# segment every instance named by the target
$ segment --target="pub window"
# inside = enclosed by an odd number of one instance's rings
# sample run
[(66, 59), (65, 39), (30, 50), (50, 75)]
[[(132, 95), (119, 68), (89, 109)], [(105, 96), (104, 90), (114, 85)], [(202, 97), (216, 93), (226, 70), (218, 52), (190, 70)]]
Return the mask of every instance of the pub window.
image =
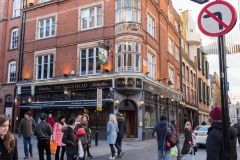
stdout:
[(9, 63), (8, 74), (8, 83), (12, 83), (15, 82), (16, 76), (16, 61), (13, 61)]
[(125, 41), (126, 42), (121, 42), (117, 44), (116, 45), (116, 71), (133, 71), (140, 72), (141, 50), (140, 44), (139, 42)]
[(53, 62), (54, 64), (53, 59), (53, 54), (49, 54), (51, 55), (38, 56), (37, 59), (36, 75), (36, 79), (40, 80), (43, 79), (49, 79), (53, 77)]
[(13, 13), (12, 18), (19, 17), (20, 15), (20, 0), (14, 0), (13, 3)]
[(145, 107), (144, 122), (145, 128), (153, 128), (156, 124), (156, 108), (150, 105), (146, 105)]
[(93, 28), (101, 27), (102, 25), (103, 19), (102, 21), (103, 14), (102, 16), (103, 11), (102, 13), (102, 7), (100, 4), (99, 6), (89, 7), (91, 8), (83, 9), (81, 12), (81, 17), (82, 15), (81, 22), (82, 26), (81, 27), (82, 30), (85, 30)]
[(155, 60), (155, 56), (153, 54), (149, 53), (148, 54), (148, 72), (149, 72), (148, 76), (151, 78), (155, 79), (155, 62), (156, 64)]
[(88, 49), (84, 49), (80, 51), (80, 76), (87, 75), (100, 74), (100, 71), (101, 67), (99, 63), (98, 62), (98, 48), (90, 48)]
[(50, 37), (56, 36), (55, 35), (55, 17), (49, 17), (51, 18), (47, 18), (39, 20), (38, 36), (39, 39)]
[(141, 19), (140, 16), (140, 0), (116, 0), (116, 23), (123, 22), (121, 21), (126, 21), (139, 22), (139, 24)]
[(13, 29), (11, 32), (11, 42), (10, 49), (17, 49), (18, 47), (18, 29), (16, 28), (17, 29)]

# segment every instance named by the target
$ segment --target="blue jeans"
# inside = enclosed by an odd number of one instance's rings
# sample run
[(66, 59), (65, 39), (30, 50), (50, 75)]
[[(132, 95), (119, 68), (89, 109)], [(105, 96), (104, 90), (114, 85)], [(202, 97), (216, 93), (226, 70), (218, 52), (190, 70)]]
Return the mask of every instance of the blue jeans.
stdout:
[[(23, 137), (24, 150), (25, 156), (28, 156), (30, 151), (30, 154), (34, 153), (31, 151), (33, 151), (32, 148), (32, 138), (30, 137)], [(28, 152), (28, 148), (27, 144), (29, 144), (29, 150)]]
[(170, 150), (168, 151), (164, 151), (164, 154), (163, 151), (158, 150), (158, 160), (170, 160)]
[(117, 138), (116, 141), (116, 143), (114, 144), (118, 151), (118, 154), (119, 156), (122, 151), (121, 147), (122, 145), (122, 138)]

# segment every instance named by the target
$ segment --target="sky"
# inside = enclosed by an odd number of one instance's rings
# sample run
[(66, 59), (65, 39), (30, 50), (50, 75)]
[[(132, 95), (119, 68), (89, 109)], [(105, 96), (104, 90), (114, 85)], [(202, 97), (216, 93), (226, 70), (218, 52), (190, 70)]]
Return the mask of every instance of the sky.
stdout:
[[(230, 93), (233, 93), (233, 95), (240, 95), (240, 53), (237, 54), (235, 54), (227, 55), (227, 68), (228, 66), (227, 73), (228, 77), (227, 78), (230, 85)], [(198, 15), (203, 7), (209, 3), (209, 2), (201, 5), (196, 3), (189, 0), (172, 0), (173, 5), (176, 11), (179, 13), (179, 10), (182, 9), (182, 11), (189, 10), (189, 12), (193, 18), (197, 21)], [(213, 75), (215, 71), (219, 76), (219, 66), (218, 55), (208, 55), (209, 67), (209, 73)], [(238, 0), (224, 0), (231, 4), (235, 7), (236, 11), (239, 11), (237, 7), (238, 5)], [(236, 25), (233, 29), (233, 31), (238, 30), (239, 30), (239, 21), (240, 17), (238, 17)], [(206, 38), (206, 36), (202, 34), (198, 28), (198, 27), (197, 26), (196, 32), (200, 33), (202, 38)], [(210, 0), (210, 3), (212, 1), (214, 0)], [(240, 0), (239, 0), (239, 4), (240, 2)]]

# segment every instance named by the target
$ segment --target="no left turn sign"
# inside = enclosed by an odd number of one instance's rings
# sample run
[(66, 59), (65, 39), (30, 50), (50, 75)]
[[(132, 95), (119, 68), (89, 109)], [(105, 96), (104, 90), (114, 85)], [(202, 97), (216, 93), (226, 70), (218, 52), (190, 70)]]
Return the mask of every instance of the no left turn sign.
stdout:
[(237, 14), (235, 9), (232, 5), (225, 1), (215, 1), (211, 3), (210, 3), (203, 8), (200, 13), (198, 17), (198, 24), (200, 31), (204, 34), (208, 36), (215, 37), (220, 36), (229, 32), (234, 26), (236, 22), (237, 18)]

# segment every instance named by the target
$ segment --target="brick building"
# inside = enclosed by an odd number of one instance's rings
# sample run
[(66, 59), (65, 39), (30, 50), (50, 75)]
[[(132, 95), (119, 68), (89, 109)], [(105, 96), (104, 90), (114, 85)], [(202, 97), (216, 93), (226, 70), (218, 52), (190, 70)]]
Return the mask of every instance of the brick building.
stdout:
[[(14, 103), (13, 103), (15, 95), (15, 83), (17, 80), (17, 73), (18, 59), (19, 51), (20, 31), (21, 13), (20, 9), (21, 7), (20, 0), (14, 0), (10, 1), (6, 0), (1, 0), (0, 3), (0, 114), (5, 114), (11, 118), (15, 117), (12, 116), (13, 112), (17, 112), (17, 110), (14, 110)], [(14, 122), (16, 121), (11, 121)]]
[(194, 127), (194, 128), (199, 124), (198, 121), (198, 113), (197, 92), (197, 64), (196, 60), (197, 52), (197, 46), (200, 45), (201, 41), (200, 34), (195, 31), (196, 29), (195, 22), (188, 10), (183, 12), (181, 12), (181, 16), (182, 26), (181, 24), (182, 38), (181, 44), (182, 52), (182, 78), (183, 84), (182, 88), (183, 90), (184, 108), (185, 106), (184, 113), (184, 123), (186, 123), (186, 121), (190, 121)]
[[(122, 112), (126, 118), (127, 130), (125, 137), (133, 137), (142, 140), (150, 138), (153, 127), (159, 120), (160, 115), (165, 114), (169, 120), (176, 119), (180, 123), (183, 110), (179, 104), (182, 100), (180, 76), (180, 58), (179, 46), (181, 38), (179, 28), (180, 18), (169, 1), (149, 0), (112, 0), (108, 1), (98, 0), (81, 1), (77, 0), (56, 0), (46, 1), (36, 0), (31, 2), (22, 10), (26, 13), (24, 49), (21, 77), (21, 81), (17, 83), (18, 91), (18, 103), (20, 110), (19, 114), (22, 118), (24, 111), (30, 111), (37, 121), (39, 112), (52, 113), (55, 119), (61, 114), (65, 114), (67, 118), (88, 112), (90, 119), (89, 123), (94, 134), (98, 125), (99, 138), (105, 138), (105, 127), (110, 113)], [(96, 112), (97, 100), (97, 94), (102, 92), (102, 111)], [(99, 93), (96, 89), (101, 89)]]

